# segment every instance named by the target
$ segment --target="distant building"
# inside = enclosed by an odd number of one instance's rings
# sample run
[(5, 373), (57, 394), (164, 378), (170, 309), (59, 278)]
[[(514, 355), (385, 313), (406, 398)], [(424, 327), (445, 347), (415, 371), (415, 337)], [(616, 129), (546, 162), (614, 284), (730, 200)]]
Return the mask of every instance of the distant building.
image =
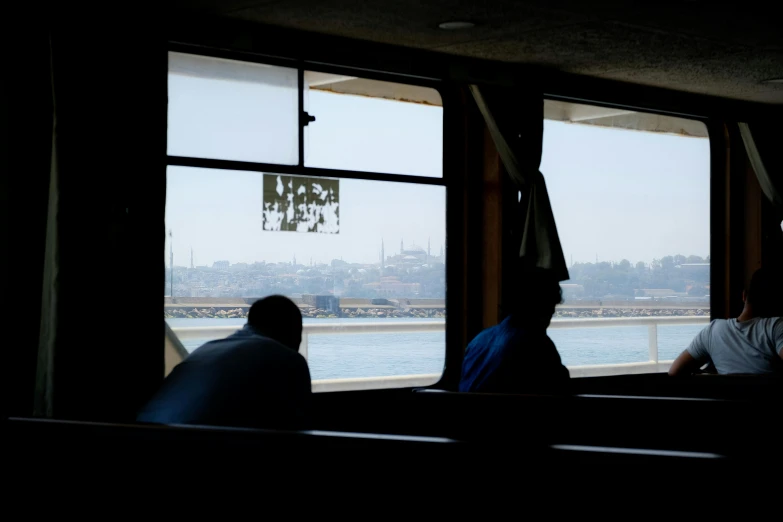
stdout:
[(399, 267), (412, 266), (419, 266), (428, 263), (429, 257), (428, 253), (422, 248), (414, 245), (409, 248), (405, 249), (401, 241), (401, 249), (399, 255), (389, 256), (386, 258), (385, 262), (389, 262)]
[(570, 283), (561, 283), (560, 285), (564, 299), (583, 297), (585, 292), (583, 285)]
[(648, 288), (643, 288), (645, 289), (640, 289), (646, 297), (663, 298), (670, 298), (683, 296), (687, 295), (686, 292), (676, 292), (672, 289)]
[(710, 263), (686, 263), (682, 264), (676, 266), (679, 268), (688, 269), (699, 269), (708, 268), (710, 267)]
[(409, 297), (419, 295), (421, 287), (420, 283), (403, 283), (396, 277), (382, 277), (379, 282), (375, 282), (364, 284), (363, 287), (373, 290), (379, 295), (390, 297)]
[(303, 304), (309, 305), (316, 308), (328, 311), (332, 313), (339, 314), (340, 310), (339, 302), (339, 298), (331, 295), (325, 295), (303, 294), (302, 299)]
[(705, 283), (709, 281), (710, 267), (710, 263), (686, 263), (675, 266), (675, 268), (679, 269), (684, 277), (699, 280), (705, 282)]
[(215, 261), (213, 264), (212, 268), (220, 270), (228, 270), (230, 265), (229, 261), (225, 260), (221, 260), (219, 261)]

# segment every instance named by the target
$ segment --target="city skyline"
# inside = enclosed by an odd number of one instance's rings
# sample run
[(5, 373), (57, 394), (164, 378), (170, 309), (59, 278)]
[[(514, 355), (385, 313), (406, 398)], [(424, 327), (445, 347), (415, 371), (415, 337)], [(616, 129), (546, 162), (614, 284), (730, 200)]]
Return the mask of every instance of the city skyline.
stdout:
[[(165, 264), (166, 268), (175, 267), (191, 268), (198, 267), (211, 267), (216, 263), (223, 262), (227, 262), (233, 265), (240, 264), (267, 263), (279, 264), (295, 261), (298, 255), (295, 252), (290, 260), (268, 261), (264, 259), (258, 259), (251, 261), (235, 261), (223, 258), (215, 259), (206, 264), (199, 264), (195, 249), (191, 246), (189, 249), (190, 254), (187, 258), (187, 264), (176, 264), (176, 257), (170, 247), (167, 251), (167, 262)], [(404, 251), (410, 251), (416, 248), (420, 249), (433, 258), (441, 258), (445, 257), (445, 244), (438, 246), (438, 253), (432, 253), (432, 248), (426, 248), (412, 241), (409, 248), (404, 248)], [(351, 264), (364, 264), (369, 265), (381, 263), (381, 259), (387, 260), (396, 255), (401, 255), (403, 250), (398, 250), (394, 253), (383, 256), (384, 244), (382, 239), (379, 251), (379, 258), (376, 262), (358, 261), (346, 261)], [(343, 260), (343, 256), (325, 261), (316, 261), (312, 256), (306, 257), (307, 262), (296, 263), (300, 266), (308, 266), (317, 264), (324, 265), (329, 265), (333, 260), (338, 259)], [(171, 238), (174, 236), (173, 231), (169, 230), (166, 237)], [(401, 248), (404, 244), (404, 239), (401, 239)]]
[[(646, 267), (651, 268), (653, 263), (667, 257), (682, 256), (687, 258), (695, 256), (700, 257), (709, 265), (710, 255), (702, 256), (698, 254), (667, 254), (667, 255), (654, 258), (651, 262), (640, 260), (635, 261), (624, 257), (618, 260), (608, 260), (602, 259), (597, 254), (595, 260), (586, 261), (582, 261), (571, 259), (567, 260), (567, 266), (570, 267), (581, 264), (593, 264), (608, 263), (615, 266), (623, 261), (628, 261), (631, 265), (635, 266), (640, 262), (644, 263)], [(251, 265), (255, 263), (276, 264), (290, 264), (297, 259), (297, 255), (293, 253), (292, 260), (268, 261), (261, 259), (250, 261), (234, 261), (227, 259), (217, 259), (208, 264), (202, 264), (192, 261), (195, 257), (195, 251), (191, 249), (191, 261), (187, 265), (181, 264), (174, 264), (175, 267), (188, 268), (188, 265), (191, 267), (205, 267), (210, 268), (216, 263), (223, 262), (227, 262), (231, 265), (235, 265), (242, 264)], [(333, 260), (338, 259), (344, 262), (344, 258), (334, 258), (327, 261), (316, 261), (312, 257), (308, 257), (305, 262), (299, 262), (296, 266), (301, 266), (330, 265)], [(357, 264), (370, 265), (379, 264), (381, 259), (387, 260), (396, 255), (401, 255), (398, 249), (395, 254), (387, 255), (374, 262), (345, 261), (350, 264)], [(445, 245), (441, 245), (438, 254), (430, 254), (434, 259), (445, 257)], [(412, 246), (422, 248), (425, 252), (427, 250), (414, 243)], [(165, 264), (166, 268), (171, 268), (171, 262)], [(174, 259), (174, 255), (170, 255), (170, 259)]]
[[(404, 248), (401, 241), (400, 252), (385, 257), (385, 261), (367, 264), (335, 259), (331, 263), (308, 267), (308, 259), (299, 264), (295, 257), (288, 261), (276, 263), (255, 262), (231, 265), (227, 260), (217, 261), (211, 266), (175, 266), (166, 271), (167, 286), (164, 295), (192, 297), (250, 297), (279, 293), (285, 295), (313, 294), (363, 298), (388, 297), (410, 297), (444, 298), (446, 290), (446, 267), (441, 256), (432, 256), (422, 249)], [(710, 280), (710, 262), (698, 256), (677, 254), (664, 256), (653, 265), (633, 264), (626, 259), (619, 262), (577, 263), (571, 266), (571, 279), (562, 283), (566, 299), (617, 297), (631, 298), (655, 295), (702, 297), (709, 294)]]

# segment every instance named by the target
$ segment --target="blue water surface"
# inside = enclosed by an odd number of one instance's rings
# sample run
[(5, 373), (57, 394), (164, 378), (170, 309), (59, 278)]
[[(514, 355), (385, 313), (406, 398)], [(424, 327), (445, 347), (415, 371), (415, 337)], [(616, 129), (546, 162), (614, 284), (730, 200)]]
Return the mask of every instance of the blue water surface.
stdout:
[[(308, 360), (313, 380), (327, 379), (442, 373), (445, 359), (445, 332), (425, 332), (421, 333), (372, 333), (329, 335), (309, 335)], [(648, 329), (645, 325), (625, 327), (550, 329), (549, 335), (556, 345), (564, 364), (568, 366), (641, 362), (649, 360)], [(658, 326), (658, 360), (673, 360), (705, 325)], [(243, 325), (246, 319), (183, 319), (166, 319), (172, 328), (182, 327)], [(210, 339), (195, 339), (184, 343), (189, 352)], [(384, 323), (389, 322), (404, 323), (439, 320), (431, 319), (383, 319)], [(304, 319), (306, 324), (329, 322), (336, 319)], [(359, 322), (378, 321), (378, 319), (339, 319), (340, 322)]]

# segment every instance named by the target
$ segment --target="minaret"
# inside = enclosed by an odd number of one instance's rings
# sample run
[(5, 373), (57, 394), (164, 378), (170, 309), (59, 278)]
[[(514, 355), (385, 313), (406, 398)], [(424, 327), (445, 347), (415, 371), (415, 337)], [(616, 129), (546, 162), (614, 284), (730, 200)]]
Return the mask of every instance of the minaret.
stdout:
[(430, 262), (430, 253), (431, 255), (430, 248), (430, 239), (428, 236), (428, 240), (427, 257), (427, 264), (431, 263)]
[(382, 238), (381, 253), (381, 267), (380, 276), (382, 277), (384, 276), (385, 262), (385, 256), (384, 243)]
[(293, 262), (292, 266), (295, 267), (296, 267), (296, 258), (294, 254), (293, 258)]
[(401, 257), (404, 250), (403, 244), (403, 240), (401, 238), (400, 251), (400, 253)]
[(191, 259), (190, 266), (191, 264), (191, 269), (195, 268), (194, 263), (194, 258), (193, 249), (191, 246)]

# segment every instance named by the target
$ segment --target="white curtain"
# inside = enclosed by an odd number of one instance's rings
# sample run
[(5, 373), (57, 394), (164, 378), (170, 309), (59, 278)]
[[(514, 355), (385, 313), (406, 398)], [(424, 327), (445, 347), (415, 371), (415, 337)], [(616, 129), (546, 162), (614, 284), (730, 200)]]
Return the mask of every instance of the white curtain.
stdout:
[(765, 156), (773, 154), (770, 149), (764, 149), (765, 157), (759, 151), (759, 146), (752, 133), (749, 124), (745, 123), (738, 124), (748, 158), (756, 174), (763, 192), (770, 201), (779, 209), (783, 209), (783, 176), (778, 172), (771, 172), (773, 158)]
[[(504, 166), (517, 189), (523, 194), (525, 201), (520, 202), (520, 211), (524, 213), (519, 250), (519, 257), (525, 260), (528, 266), (549, 270), (561, 281), (569, 279), (569, 276), (547, 190), (545, 180), (538, 168), (540, 162), (542, 131), (535, 135), (527, 135), (512, 124), (502, 129), (493, 113), (500, 114), (501, 111), (513, 111), (512, 107), (503, 106), (503, 98), (493, 105), (478, 86), (471, 85), (470, 90), (487, 125)], [(539, 118), (541, 127), (543, 123), (543, 114), (517, 114), (505, 115), (508, 122), (518, 122), (522, 118)], [(530, 152), (526, 157), (519, 157), (526, 145)], [(521, 143), (515, 148), (511, 143)], [(531, 140), (538, 140), (538, 144), (533, 144)]]

